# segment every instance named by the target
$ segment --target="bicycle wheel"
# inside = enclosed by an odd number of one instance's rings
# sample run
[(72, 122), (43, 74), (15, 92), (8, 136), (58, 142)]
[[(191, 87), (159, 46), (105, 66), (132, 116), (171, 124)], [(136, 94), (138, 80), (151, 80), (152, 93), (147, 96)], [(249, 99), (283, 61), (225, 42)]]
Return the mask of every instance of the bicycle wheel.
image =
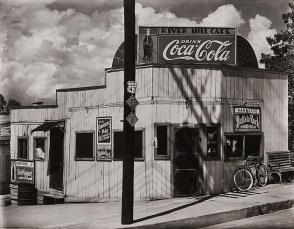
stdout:
[(263, 164), (259, 164), (261, 165), (258, 165), (256, 172), (257, 177), (257, 181), (260, 187), (261, 185), (262, 187), (266, 185), (268, 180), (268, 171), (265, 165)]
[(246, 191), (250, 190), (253, 184), (253, 177), (251, 173), (246, 169), (245, 168), (241, 168), (236, 171), (234, 175), (234, 183), (236, 187), (239, 191)]

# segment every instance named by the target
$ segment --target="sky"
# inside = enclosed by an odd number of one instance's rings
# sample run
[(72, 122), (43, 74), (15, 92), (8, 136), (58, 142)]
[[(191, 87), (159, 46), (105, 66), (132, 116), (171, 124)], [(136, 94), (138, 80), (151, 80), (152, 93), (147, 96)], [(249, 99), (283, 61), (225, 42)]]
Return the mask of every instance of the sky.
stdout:
[[(104, 82), (105, 68), (110, 68), (116, 50), (123, 41), (124, 32), (123, 17), (123, 0), (89, 0), (85, 1), (77, 0), (0, 0), (0, 93), (7, 98), (14, 98), (24, 105), (30, 105), (35, 102), (40, 101), (50, 104), (55, 104), (56, 89), (100, 85)], [(270, 47), (266, 41), (266, 37), (272, 36), (278, 32), (285, 29), (281, 15), (289, 10), (288, 5), (291, 0), (142, 0), (136, 0), (136, 24), (142, 26), (217, 26), (238, 27), (238, 33), (247, 39), (253, 47), (259, 60), (261, 53), (271, 53)]]

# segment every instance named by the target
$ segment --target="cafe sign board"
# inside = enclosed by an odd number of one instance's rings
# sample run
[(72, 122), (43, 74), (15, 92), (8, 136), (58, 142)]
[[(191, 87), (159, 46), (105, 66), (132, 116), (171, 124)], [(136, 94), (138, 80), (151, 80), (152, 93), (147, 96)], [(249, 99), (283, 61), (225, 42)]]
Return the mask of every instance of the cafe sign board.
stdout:
[(110, 117), (97, 117), (96, 123), (97, 137), (97, 150), (96, 159), (99, 160), (111, 160), (112, 139), (112, 117), (108, 116)]
[(11, 183), (21, 184), (20, 183), (34, 184), (35, 169), (34, 165), (34, 161), (20, 160), (15, 160), (11, 159)]
[(236, 65), (236, 28), (220, 27), (139, 27), (139, 45), (138, 50), (139, 55), (138, 57), (139, 63), (154, 63), (177, 64), (221, 64)]
[(258, 107), (241, 107), (237, 106), (235, 107), (234, 108), (234, 131), (236, 132), (240, 132), (261, 131), (261, 109)]

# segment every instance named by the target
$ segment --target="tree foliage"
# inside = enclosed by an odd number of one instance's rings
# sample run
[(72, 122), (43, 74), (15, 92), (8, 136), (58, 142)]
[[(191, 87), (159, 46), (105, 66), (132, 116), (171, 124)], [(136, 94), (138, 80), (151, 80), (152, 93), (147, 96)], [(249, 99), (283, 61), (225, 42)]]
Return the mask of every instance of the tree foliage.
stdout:
[(288, 73), (288, 112), (289, 136), (289, 149), (294, 152), (294, 6), (293, 2), (289, 4), (289, 12), (282, 14), (282, 18), (285, 25), (285, 29), (279, 32), (272, 37), (267, 37), (267, 43), (271, 46), (272, 54), (266, 54), (262, 53), (260, 62), (265, 64), (265, 68), (276, 71), (282, 71)]
[(12, 107), (22, 106), (20, 105), (22, 104), (13, 98), (10, 98), (7, 103), (3, 95), (1, 93), (0, 95), (0, 115), (9, 115), (11, 108)]

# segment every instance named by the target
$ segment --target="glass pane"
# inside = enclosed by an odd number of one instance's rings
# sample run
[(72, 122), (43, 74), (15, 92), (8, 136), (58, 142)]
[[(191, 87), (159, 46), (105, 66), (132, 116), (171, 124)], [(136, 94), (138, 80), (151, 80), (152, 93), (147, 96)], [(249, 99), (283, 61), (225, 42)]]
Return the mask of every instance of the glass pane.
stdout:
[(158, 142), (157, 155), (166, 156), (167, 154), (167, 126), (157, 126), (157, 140)]
[(226, 136), (225, 149), (225, 154), (226, 158), (233, 157), (243, 157), (243, 136)]
[(27, 139), (21, 138), (19, 138), (18, 141), (18, 158), (27, 159), (28, 159), (27, 148)]
[(92, 158), (94, 157), (93, 150), (93, 133), (76, 133), (76, 158)]
[[(124, 147), (123, 144), (124, 140), (124, 136), (123, 132), (119, 132), (118, 131), (114, 132), (114, 144), (113, 148), (114, 152), (114, 159), (118, 160), (122, 160), (123, 158), (123, 151)], [(135, 140), (133, 144), (134, 144), (135, 148), (135, 153), (134, 157), (135, 159), (139, 159), (143, 158), (143, 131), (135, 131)], [(127, 148), (127, 143), (126, 146)]]
[(247, 135), (249, 136), (245, 136), (245, 156), (260, 156), (260, 149), (261, 139), (261, 135)]
[(35, 158), (38, 159), (44, 159), (45, 157), (45, 139), (43, 138), (35, 138)]
[(218, 155), (218, 133), (219, 127), (215, 126), (213, 127), (207, 127), (207, 156), (210, 158), (216, 158)]

